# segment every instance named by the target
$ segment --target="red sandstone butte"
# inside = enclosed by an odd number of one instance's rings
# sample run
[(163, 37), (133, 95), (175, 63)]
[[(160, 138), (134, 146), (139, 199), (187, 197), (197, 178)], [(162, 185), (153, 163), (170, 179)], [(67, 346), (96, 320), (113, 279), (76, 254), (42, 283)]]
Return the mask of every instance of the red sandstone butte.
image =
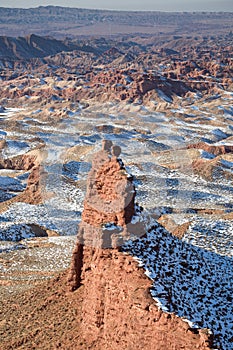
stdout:
[(118, 158), (121, 149), (112, 146), (112, 142), (104, 141), (102, 150), (98, 152), (93, 160), (92, 166), (87, 183), (87, 191), (82, 218), (77, 237), (77, 242), (73, 254), (67, 282), (68, 286), (68, 294), (81, 286), (83, 292), (82, 311), (79, 317), (81, 321), (81, 331), (83, 339), (88, 349), (97, 349), (102, 350), (106, 349), (117, 350), (121, 349), (136, 350), (179, 350), (183, 349), (190, 350), (198, 349), (203, 350), (210, 349), (211, 339), (207, 330), (192, 330), (187, 323), (173, 313), (166, 313), (159, 309), (150, 294), (151, 281), (146, 276), (133, 257), (122, 253), (119, 248), (121, 241), (117, 239), (116, 230), (109, 229), (104, 224), (113, 223), (122, 229), (122, 235), (127, 237), (127, 232), (134, 213), (135, 191), (131, 177), (128, 177), (122, 162)]

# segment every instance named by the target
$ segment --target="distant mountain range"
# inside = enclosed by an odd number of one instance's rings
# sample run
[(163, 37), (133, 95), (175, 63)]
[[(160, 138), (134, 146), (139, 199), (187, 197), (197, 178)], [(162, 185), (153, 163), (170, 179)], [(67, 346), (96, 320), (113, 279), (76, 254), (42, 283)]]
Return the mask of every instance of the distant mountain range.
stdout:
[(40, 7), (27, 9), (15, 8), (6, 8), (0, 7), (0, 35), (11, 36), (25, 36), (33, 33), (39, 35), (45, 36), (49, 35), (58, 38), (93, 35), (108, 36), (119, 34), (130, 34), (134, 33), (147, 34), (172, 34), (177, 35), (216, 34), (227, 33), (232, 29), (233, 13), (219, 12), (220, 13), (208, 12), (144, 12), (114, 11), (81, 9), (53, 6)]

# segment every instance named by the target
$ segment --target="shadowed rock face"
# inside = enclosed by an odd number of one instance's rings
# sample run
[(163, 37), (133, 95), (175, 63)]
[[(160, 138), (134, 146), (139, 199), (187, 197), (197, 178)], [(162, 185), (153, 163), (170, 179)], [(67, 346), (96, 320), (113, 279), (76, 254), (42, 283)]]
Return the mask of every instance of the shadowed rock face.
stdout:
[(73, 291), (82, 285), (85, 297), (82, 304), (81, 323), (82, 335), (86, 345), (96, 349), (117, 349), (121, 348), (157, 350), (166, 349), (210, 349), (211, 341), (208, 331), (191, 329), (188, 324), (175, 315), (165, 313), (157, 307), (149, 292), (151, 281), (144, 275), (143, 271), (132, 257), (121, 252), (119, 248), (122, 243), (130, 237), (130, 231), (137, 231), (142, 235), (145, 229), (139, 219), (136, 225), (132, 219), (135, 214), (135, 191), (131, 177), (127, 177), (123, 163), (116, 157), (120, 155), (120, 149), (108, 141), (104, 141), (102, 150), (95, 154), (87, 183), (87, 191), (82, 218), (77, 237), (77, 242), (73, 253), (71, 265), (68, 276), (68, 290)]
[(7, 37), (0, 36), (0, 57), (6, 57), (9, 59), (27, 59), (35, 57), (44, 57), (50, 55), (55, 54), (62, 51), (69, 51), (70, 47), (59, 41), (55, 39), (44, 38), (33, 34), (26, 37), (17, 38)]

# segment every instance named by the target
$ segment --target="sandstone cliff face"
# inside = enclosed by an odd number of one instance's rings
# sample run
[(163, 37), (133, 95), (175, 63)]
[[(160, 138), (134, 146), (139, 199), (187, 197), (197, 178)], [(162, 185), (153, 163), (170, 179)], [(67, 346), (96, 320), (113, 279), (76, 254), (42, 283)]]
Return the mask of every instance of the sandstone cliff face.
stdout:
[(91, 171), (88, 178), (86, 199), (84, 204), (83, 221), (90, 224), (98, 227), (100, 224), (113, 223), (116, 225), (124, 226), (131, 221), (134, 211), (134, 203), (135, 191), (132, 183), (132, 179), (127, 174), (121, 162), (117, 158), (120, 154), (120, 148), (116, 146), (112, 148), (112, 157), (110, 154), (111, 141), (107, 141), (104, 145), (104, 149), (97, 154), (96, 154)]
[(36, 155), (26, 154), (25, 155), (21, 155), (10, 158), (0, 159), (0, 169), (22, 170), (26, 170), (27, 171), (32, 169), (36, 164)]
[(20, 201), (31, 204), (38, 204), (42, 203), (42, 196), (40, 182), (41, 170), (41, 166), (36, 166), (34, 167), (33, 167), (27, 181), (27, 186), (20, 199)]
[(68, 279), (72, 290), (80, 286), (82, 277), (81, 277), (84, 260), (84, 250), (83, 246), (92, 246), (99, 249), (104, 248), (119, 247), (122, 243), (123, 238), (127, 233), (127, 225), (131, 222), (132, 218), (135, 213), (135, 190), (133, 185), (132, 178), (128, 176), (123, 165), (122, 161), (117, 158), (121, 151), (119, 146), (113, 146), (111, 141), (104, 141), (102, 150), (96, 153), (92, 163), (92, 168), (89, 174), (87, 182), (87, 192), (84, 204), (84, 210), (82, 216), (82, 221), (79, 228), (77, 244), (74, 251), (69, 278)]
[(89, 247), (84, 247), (84, 270), (83, 274), (84, 294), (85, 296), (82, 307), (82, 333), (84, 338), (93, 348), (102, 349), (146, 349), (150, 350), (173, 349), (179, 350), (182, 349), (209, 349), (209, 336), (204, 330), (198, 331), (196, 335), (190, 328), (188, 324), (173, 314), (167, 314), (158, 309), (150, 295), (149, 288), (151, 283), (138, 266), (134, 259), (115, 250), (93, 249)]
[(68, 290), (73, 291), (82, 285), (85, 297), (82, 302), (81, 323), (82, 336), (86, 344), (93, 349), (128, 349), (132, 350), (139, 349), (153, 350), (170, 349), (178, 350), (183, 349), (210, 349), (211, 341), (208, 331), (191, 329), (188, 324), (174, 314), (164, 312), (158, 308), (151, 296), (149, 290), (151, 283), (137, 263), (134, 258), (120, 251), (120, 246), (130, 235), (131, 231), (139, 231), (143, 235), (143, 224), (138, 221), (139, 227), (135, 228), (133, 218), (135, 214), (135, 191), (131, 177), (127, 178), (122, 162), (117, 158), (120, 153), (120, 149), (112, 146), (111, 142), (104, 142), (102, 151), (96, 154), (88, 180), (88, 186), (84, 209), (70, 268), (68, 276)]

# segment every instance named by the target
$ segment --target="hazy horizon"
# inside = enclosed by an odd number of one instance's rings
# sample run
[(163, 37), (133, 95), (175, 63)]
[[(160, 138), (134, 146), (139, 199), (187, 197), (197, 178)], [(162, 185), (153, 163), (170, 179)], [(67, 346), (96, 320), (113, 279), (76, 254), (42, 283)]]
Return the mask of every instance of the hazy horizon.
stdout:
[(48, 5), (56, 6), (71, 7), (91, 9), (125, 10), (132, 11), (163, 11), (172, 12), (179, 11), (197, 12), (195, 11), (217, 12), (221, 11), (226, 12), (233, 12), (233, 0), (189, 0), (191, 1), (183, 0), (144, 0), (143, 2), (140, 0), (127, 0), (129, 1), (121, 0), (115, 1), (103, 0), (99, 0), (97, 6), (94, 0), (77, 1), (71, 0), (63, 1), (65, 0), (32, 0), (28, 6), (29, 2), (24, 0), (1, 0), (0, 7), (17, 8), (31, 8), (41, 6), (50, 6)]

